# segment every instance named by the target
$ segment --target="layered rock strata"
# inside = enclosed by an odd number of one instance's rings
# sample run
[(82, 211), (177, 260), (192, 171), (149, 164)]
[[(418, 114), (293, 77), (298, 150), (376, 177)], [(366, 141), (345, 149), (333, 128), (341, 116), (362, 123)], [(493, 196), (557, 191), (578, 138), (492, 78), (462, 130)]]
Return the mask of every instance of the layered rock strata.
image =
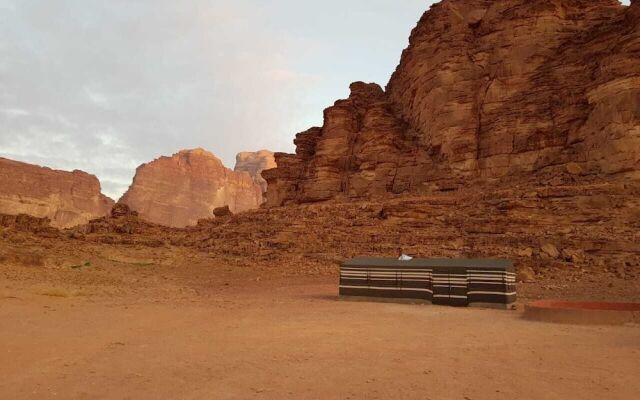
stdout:
[(71, 172), (55, 170), (21, 162), (0, 158), (0, 213), (14, 215), (25, 214), (40, 218), (48, 218), (54, 227), (65, 228), (87, 223), (89, 220), (107, 215), (114, 202), (102, 194), (100, 183), (96, 177), (85, 172), (77, 170)]
[(247, 172), (235, 172), (225, 167), (221, 161), (211, 153), (202, 149), (194, 150), (184, 150), (170, 157), (163, 157), (138, 167), (132, 184), (119, 202), (127, 205), (139, 214), (141, 218), (150, 222), (173, 227), (183, 227), (196, 224), (199, 219), (210, 218), (215, 208), (226, 206), (235, 213), (257, 208), (263, 203), (262, 189)]
[(323, 127), (310, 130), (296, 136), (296, 155), (276, 153), (277, 169), (263, 173), (269, 185), (267, 200), (269, 206), (320, 201), (343, 197), (370, 198), (380, 194), (427, 191), (445, 186), (460, 185), (477, 178), (507, 180), (551, 170), (605, 177), (614, 174), (638, 175), (640, 163), (640, 3), (635, 0), (629, 8), (614, 0), (470, 0), (443, 0), (425, 13), (411, 35), (409, 44), (385, 91), (373, 84), (354, 83), (350, 97), (325, 110)]

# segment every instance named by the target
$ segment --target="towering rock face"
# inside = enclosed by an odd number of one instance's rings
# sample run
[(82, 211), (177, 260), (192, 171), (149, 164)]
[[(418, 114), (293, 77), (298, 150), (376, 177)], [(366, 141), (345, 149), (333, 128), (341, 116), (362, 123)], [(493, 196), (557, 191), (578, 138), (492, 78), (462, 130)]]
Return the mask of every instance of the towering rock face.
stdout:
[(570, 169), (588, 175), (638, 174), (640, 163), (640, 5), (636, 0), (630, 7), (621, 6), (617, 0), (443, 0), (425, 13), (411, 35), (410, 42), (385, 91), (375, 85), (358, 83), (352, 85), (349, 99), (339, 101), (325, 112), (324, 126), (298, 135), (296, 155), (276, 154), (278, 168), (263, 173), (269, 184), (268, 205), (320, 201), (343, 196), (363, 198), (382, 193), (427, 190), (446, 181), (485, 178), (511, 179), (518, 176)]
[(262, 188), (263, 193), (267, 191), (267, 183), (261, 174), (263, 170), (276, 168), (274, 153), (267, 150), (261, 150), (257, 152), (242, 152), (236, 155), (236, 163), (234, 171), (239, 172), (248, 172)]
[(182, 227), (196, 224), (199, 219), (213, 217), (212, 211), (216, 208), (228, 205), (231, 211), (235, 213), (258, 208), (263, 201), (262, 189), (247, 172), (235, 172), (224, 167), (221, 161), (210, 152), (200, 149), (182, 151), (170, 157), (163, 157), (138, 167), (132, 184), (119, 202), (127, 205), (133, 210), (138, 212), (141, 218), (151, 222), (174, 227)]
[(100, 181), (94, 176), (78, 170), (72, 172), (60, 171), (6, 159), (0, 157), (0, 213), (13, 215), (26, 214), (37, 217), (50, 219), (52, 225), (56, 227), (65, 228), (87, 223), (89, 220), (107, 215), (115, 202), (101, 193)]
[(378, 85), (359, 82), (351, 85), (351, 96), (347, 99), (336, 102), (334, 106), (324, 110), (324, 128), (313, 128), (296, 136), (296, 155), (276, 153), (277, 169), (267, 170), (263, 174), (269, 184), (267, 195), (267, 205), (275, 205), (300, 202), (311, 202), (327, 200), (341, 194), (353, 197), (364, 197), (391, 191), (400, 192), (408, 188), (407, 183), (412, 179), (410, 175), (416, 168), (416, 147), (408, 136), (409, 126), (396, 116), (384, 91)]

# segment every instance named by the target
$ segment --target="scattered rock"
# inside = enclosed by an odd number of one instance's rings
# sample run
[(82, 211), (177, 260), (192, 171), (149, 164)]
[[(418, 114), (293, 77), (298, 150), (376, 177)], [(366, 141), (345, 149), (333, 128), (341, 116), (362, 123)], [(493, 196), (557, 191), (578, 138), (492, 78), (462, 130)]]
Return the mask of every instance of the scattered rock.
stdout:
[(521, 257), (525, 257), (530, 258), (533, 256), (533, 249), (531, 248), (527, 248), (519, 251), (518, 251), (517, 255)]
[(118, 218), (130, 216), (138, 216), (138, 212), (132, 211), (128, 205), (120, 203), (116, 203), (113, 207), (111, 211), (111, 217), (114, 218)]
[(575, 264), (584, 264), (586, 257), (584, 253), (584, 251), (575, 249), (565, 249), (562, 251), (562, 255), (565, 260), (566, 261), (571, 262)]
[(217, 218), (225, 217), (228, 216), (232, 216), (233, 214), (230, 209), (228, 205), (223, 207), (219, 207), (214, 209), (213, 211), (213, 215)]
[(86, 236), (82, 233), (75, 230), (68, 232), (68, 238), (74, 240), (83, 240), (85, 237)]
[(546, 243), (541, 246), (541, 251), (545, 254), (551, 258), (556, 259), (560, 256), (560, 252), (556, 246), (554, 244), (550, 243)]
[(533, 269), (529, 267), (518, 268), (517, 278), (519, 282), (526, 283), (531, 283), (535, 282), (536, 278), (536, 277), (535, 273)]
[(465, 243), (463, 239), (459, 238), (449, 242), (449, 245), (452, 249), (459, 250), (463, 248)]
[(625, 267), (622, 265), (618, 265), (620, 266), (616, 267), (615, 273), (618, 278), (622, 279), (626, 279), (627, 277), (627, 275)]
[(573, 162), (566, 165), (566, 169), (569, 174), (575, 175), (579, 175), (583, 173), (583, 171), (582, 167), (578, 164), (574, 162)]
[(11, 215), (0, 214), (0, 227), (11, 228), (21, 231), (35, 232), (48, 229), (51, 222), (49, 218), (40, 218), (25, 214)]

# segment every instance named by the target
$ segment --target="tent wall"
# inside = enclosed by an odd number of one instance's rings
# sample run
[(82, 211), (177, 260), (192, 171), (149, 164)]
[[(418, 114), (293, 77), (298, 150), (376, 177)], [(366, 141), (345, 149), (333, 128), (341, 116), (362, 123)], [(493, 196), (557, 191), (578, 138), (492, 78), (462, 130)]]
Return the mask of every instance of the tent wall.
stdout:
[[(510, 304), (516, 302), (515, 273), (511, 263), (504, 260), (471, 260), (416, 260), (408, 264), (398, 263), (394, 260), (374, 259), (368, 263), (368, 259), (355, 259), (342, 264), (340, 274), (340, 296), (362, 296), (367, 297), (423, 300), (439, 304), (462, 306), (478, 304)], [(445, 264), (441, 268), (436, 264)], [(479, 267), (472, 267), (475, 263)]]

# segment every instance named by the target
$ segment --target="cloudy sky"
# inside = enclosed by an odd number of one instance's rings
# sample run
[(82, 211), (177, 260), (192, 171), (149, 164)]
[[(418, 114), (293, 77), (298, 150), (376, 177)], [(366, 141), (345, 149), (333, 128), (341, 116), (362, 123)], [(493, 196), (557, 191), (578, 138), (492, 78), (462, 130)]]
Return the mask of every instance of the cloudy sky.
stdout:
[(66, 170), (81, 169), (99, 176), (105, 193), (116, 199), (126, 190), (138, 165), (185, 148), (204, 147), (221, 157), (227, 166), (233, 167), (236, 152), (266, 148), (276, 151), (292, 151), (294, 134), (321, 123), (323, 109), (348, 94), (348, 83), (359, 80), (385, 84), (397, 64), (411, 29), (433, 1), (423, 0), (73, 0), (0, 0), (0, 156)]
[(424, 0), (107, 0), (0, 0), (0, 156), (66, 170), (81, 169), (99, 176), (105, 193), (117, 199), (127, 188), (138, 165), (185, 148), (204, 147), (221, 157), (227, 166), (233, 167), (236, 152), (266, 148), (278, 151), (292, 151), (294, 134), (321, 123), (323, 109), (348, 94), (348, 83), (358, 80), (386, 83), (397, 62), (415, 23), (432, 2)]

